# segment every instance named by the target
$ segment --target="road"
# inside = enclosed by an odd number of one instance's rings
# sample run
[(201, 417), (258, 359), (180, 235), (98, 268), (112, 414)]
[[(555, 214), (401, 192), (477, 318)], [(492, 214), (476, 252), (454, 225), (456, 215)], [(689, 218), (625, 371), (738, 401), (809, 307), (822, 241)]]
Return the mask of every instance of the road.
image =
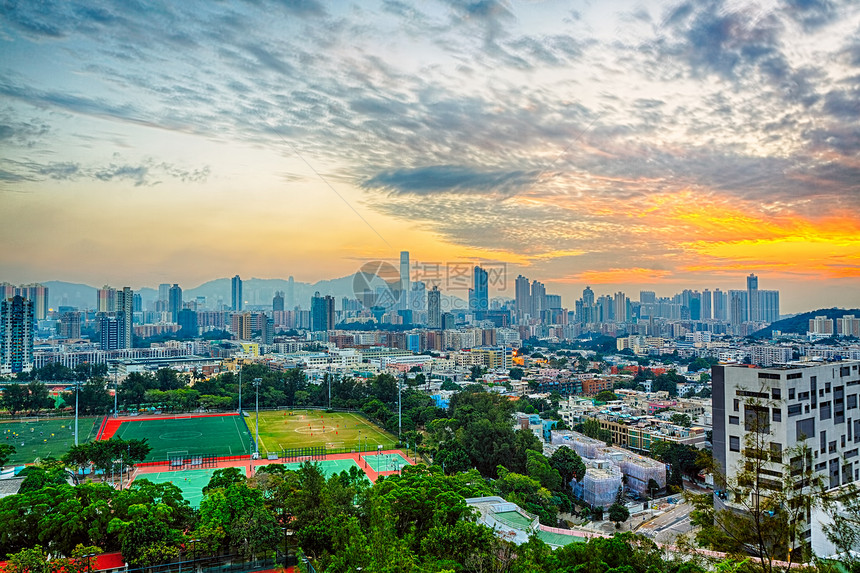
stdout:
[(693, 509), (692, 505), (685, 503), (680, 503), (673, 506), (664, 513), (653, 518), (647, 521), (637, 529), (637, 532), (647, 536), (659, 543), (668, 544), (674, 544), (677, 537), (690, 532), (692, 528), (690, 521), (690, 513)]

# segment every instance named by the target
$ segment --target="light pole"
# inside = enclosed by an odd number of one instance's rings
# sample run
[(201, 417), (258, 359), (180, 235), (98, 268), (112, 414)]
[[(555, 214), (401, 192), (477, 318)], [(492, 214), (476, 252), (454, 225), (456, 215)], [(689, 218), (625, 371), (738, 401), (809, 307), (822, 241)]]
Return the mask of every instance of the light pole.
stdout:
[(74, 430), (75, 438), (75, 446), (79, 445), (78, 444), (78, 423), (79, 401), (79, 395), (80, 381), (75, 381), (74, 386), (75, 384), (75, 432)]
[(239, 385), (238, 406), (238, 411), (241, 417), (242, 413), (242, 368), (241, 363), (238, 368), (239, 372), (238, 379), (239, 377)]
[[(401, 409), (402, 401), (402, 386), (403, 380), (399, 379), (398, 380), (398, 441), (402, 440), (401, 439), (402, 423), (402, 407)], [(405, 371), (403, 374), (403, 379), (407, 376)]]
[(256, 390), (256, 413), (255, 430), (256, 434), (255, 441), (255, 451), (259, 459), (259, 389), (262, 378), (255, 378), (254, 383)]
[(118, 362), (114, 362), (114, 383), (115, 387), (114, 400), (114, 418), (118, 418)]

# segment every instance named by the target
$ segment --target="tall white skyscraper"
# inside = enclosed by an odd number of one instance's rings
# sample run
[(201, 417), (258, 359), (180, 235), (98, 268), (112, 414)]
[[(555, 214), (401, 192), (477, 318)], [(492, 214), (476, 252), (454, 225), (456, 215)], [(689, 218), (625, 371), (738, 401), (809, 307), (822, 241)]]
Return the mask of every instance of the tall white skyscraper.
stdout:
[(408, 309), (408, 301), (411, 288), (410, 279), (410, 270), (409, 251), (402, 251), (400, 255), (400, 284), (401, 290), (400, 299), (398, 307), (400, 310), (404, 310)]

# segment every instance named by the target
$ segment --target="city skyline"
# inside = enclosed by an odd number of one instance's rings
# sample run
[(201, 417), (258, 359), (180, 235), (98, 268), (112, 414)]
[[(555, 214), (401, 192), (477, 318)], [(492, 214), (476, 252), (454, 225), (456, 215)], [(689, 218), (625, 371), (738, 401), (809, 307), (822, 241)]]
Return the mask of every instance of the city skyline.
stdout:
[(0, 15), (3, 77), (0, 83), (0, 193), (4, 214), (0, 267), (5, 281), (24, 283), (63, 280), (101, 286), (175, 284), (189, 288), (216, 277), (294, 277), (305, 282), (353, 275), (366, 260), (397, 262), (397, 252), (408, 249), (414, 261), (506, 263), (510, 298), (517, 274), (541, 281), (569, 307), (587, 285), (600, 292), (654, 290), (663, 295), (689, 288), (740, 288), (752, 272), (780, 291), (785, 312), (860, 305), (860, 190), (857, 173), (860, 6), (845, 2), (639, 2), (572, 7), (552, 2), (439, 2), (413, 7), (397, 2), (324, 4), (312, 1), (293, 3), (191, 3), (166, 7), (79, 3), (10, 5)]

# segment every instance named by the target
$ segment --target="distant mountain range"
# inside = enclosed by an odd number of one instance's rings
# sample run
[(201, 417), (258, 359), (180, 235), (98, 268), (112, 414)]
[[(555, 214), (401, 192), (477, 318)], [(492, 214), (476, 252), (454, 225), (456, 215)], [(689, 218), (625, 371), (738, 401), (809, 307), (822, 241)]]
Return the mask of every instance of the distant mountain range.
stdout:
[(860, 309), (850, 309), (831, 308), (827, 309), (820, 309), (795, 315), (775, 322), (752, 335), (757, 338), (770, 338), (774, 329), (784, 333), (805, 334), (808, 330), (809, 320), (819, 316), (825, 316), (830, 319), (839, 318), (845, 315), (853, 315), (860, 318)]
[[(336, 308), (340, 308), (341, 297), (356, 298), (353, 286), (354, 274), (344, 277), (310, 283), (280, 279), (263, 279), (255, 278), (243, 279), (243, 297), (247, 308), (252, 308), (257, 306), (270, 308), (276, 291), (284, 291), (286, 309), (291, 309), (297, 306), (306, 309), (310, 307), (310, 299), (317, 290), (320, 294), (334, 296), (336, 300)], [(83, 284), (60, 281), (49, 281), (41, 283), (49, 289), (49, 307), (54, 308), (61, 306), (72, 306), (81, 309), (91, 309), (96, 307), (98, 287)], [(207, 305), (214, 308), (219, 302), (229, 305), (231, 300), (231, 278), (217, 278), (193, 288), (183, 288), (183, 300), (188, 301), (200, 296), (206, 297)], [(148, 308), (149, 303), (158, 299), (158, 289), (150, 287), (132, 288), (142, 296), (144, 308)], [(112, 288), (121, 288), (126, 285), (114, 284)], [(458, 298), (444, 296), (453, 299)]]

